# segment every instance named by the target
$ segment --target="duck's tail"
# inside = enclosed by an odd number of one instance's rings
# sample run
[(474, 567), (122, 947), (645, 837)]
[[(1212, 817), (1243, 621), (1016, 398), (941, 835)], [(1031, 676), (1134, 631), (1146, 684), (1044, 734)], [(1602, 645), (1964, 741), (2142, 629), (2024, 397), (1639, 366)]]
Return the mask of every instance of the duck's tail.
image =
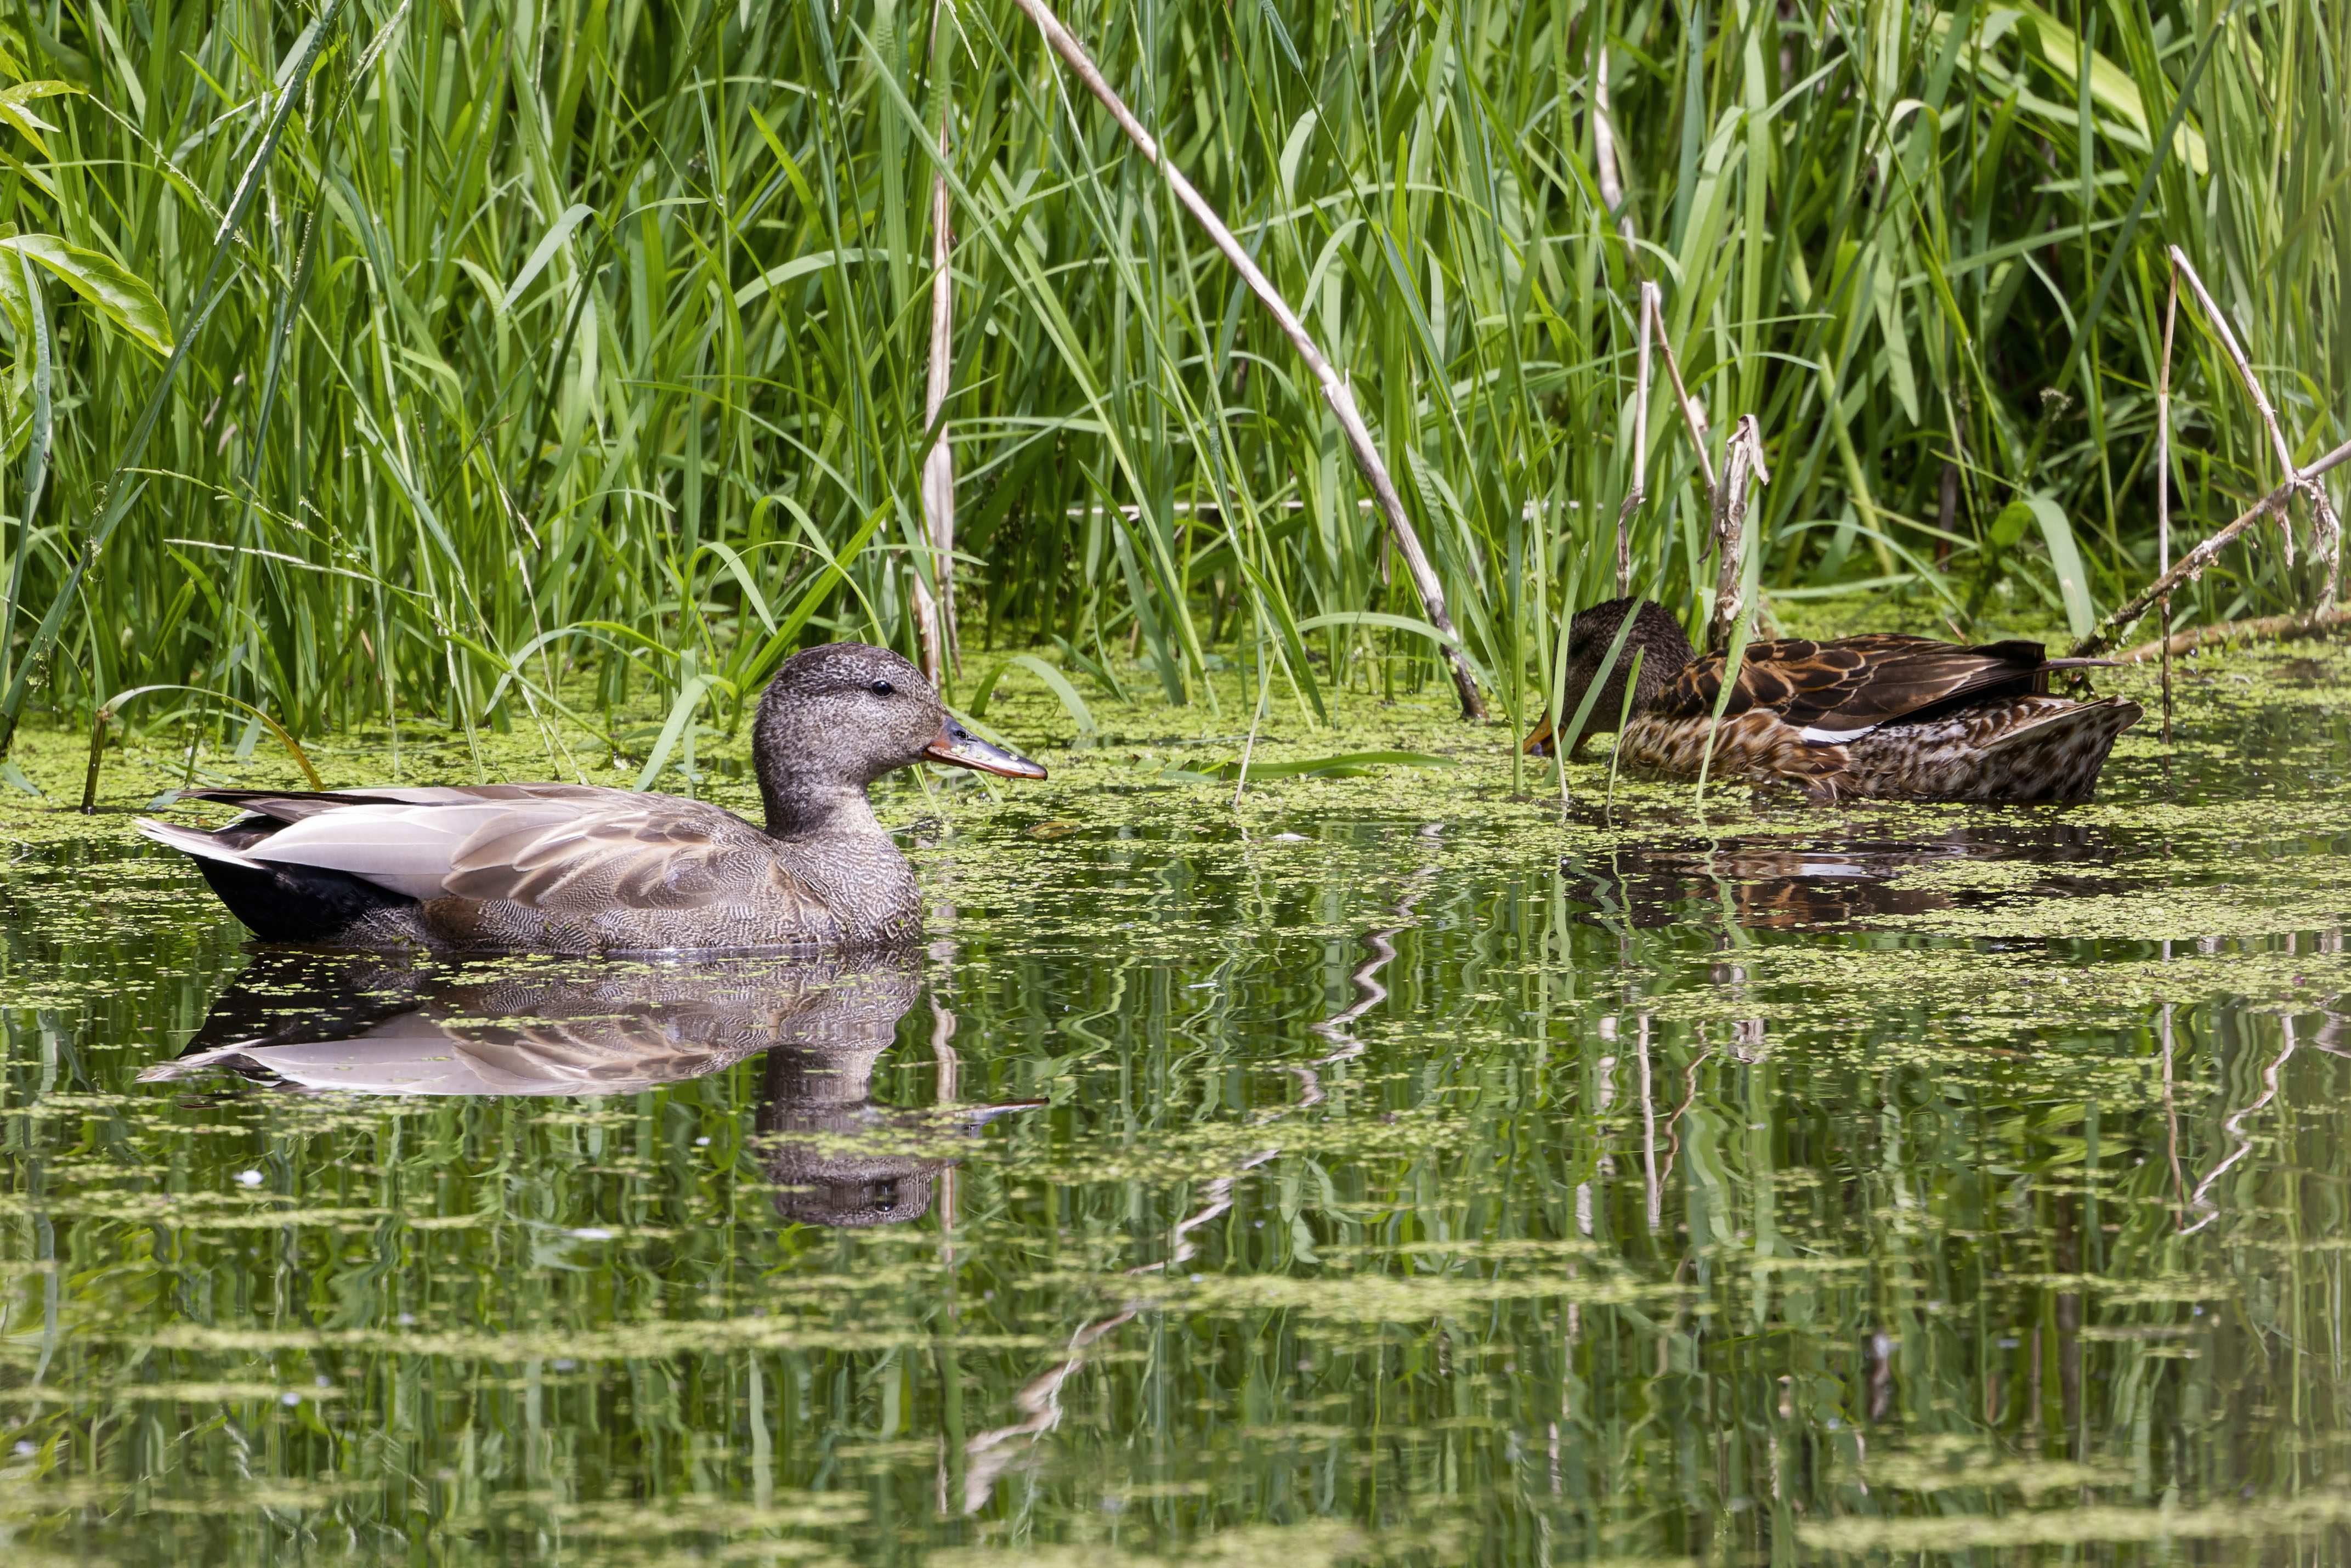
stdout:
[(401, 915), (414, 908), (417, 901), (340, 870), (266, 862), (246, 852), (279, 825), (272, 821), (247, 828), (253, 817), (214, 832), (141, 817), (134, 826), (145, 837), (191, 856), (221, 902), (263, 942), (392, 946), (413, 941)]
[(201, 860), (224, 862), (260, 873), (270, 868), (242, 852), (245, 846), (208, 831), (143, 817), (134, 820), (134, 830), (149, 839)]
[(2144, 716), (2142, 706), (2116, 695), (2045, 713), (2028, 718), (1984, 743), (1982, 749), (1988, 755), (2022, 746), (2047, 744), (2062, 736), (2093, 735), (2101, 737), (2096, 752), (2101, 761), (2117, 737)]
[(2145, 715), (2141, 705), (2116, 695), (2034, 716), (1983, 743), (1981, 750), (1987, 768), (2005, 771), (2014, 781), (2008, 789), (1986, 798), (2024, 800), (2070, 801), (2086, 800), (2093, 794), (2105, 761), (2117, 737)]

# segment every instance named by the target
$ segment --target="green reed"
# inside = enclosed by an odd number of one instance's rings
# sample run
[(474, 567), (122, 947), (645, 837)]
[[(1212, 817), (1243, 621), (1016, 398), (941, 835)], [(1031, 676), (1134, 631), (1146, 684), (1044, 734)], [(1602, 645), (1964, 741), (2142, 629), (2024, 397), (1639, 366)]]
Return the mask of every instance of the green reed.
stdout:
[[(464, 731), (603, 717), (632, 699), (731, 724), (745, 693), (793, 645), (850, 634), (914, 649), (913, 583), (937, 578), (919, 501), (934, 164), (952, 187), (956, 334), (945, 428), (960, 470), (956, 570), (966, 648), (1040, 647), (1070, 676), (1203, 701), (1215, 648), (1238, 643), (1311, 711), (1332, 683), (1385, 690), (1434, 674), (1431, 643), (1348, 616), (1420, 613), (1327, 413), (1276, 330), (1092, 100), (1071, 89), (1011, 5), (337, 4), (34, 2), (0, 19), (0, 224), (78, 248), (80, 270), (4, 266), (7, 657), (28, 710), (76, 724), (127, 687), (173, 683), (267, 709), (298, 737), (402, 716)], [(1499, 710), (1518, 721), (1541, 706), (1556, 616), (1607, 593), (1614, 528), (1633, 476), (1634, 299), (1647, 277), (1712, 438), (1758, 414), (1774, 476), (1749, 528), (1770, 597), (1876, 589), (1931, 603), (1954, 623), (2080, 620), (2153, 574), (2153, 402), (2169, 243), (2210, 279), (2279, 406), (2298, 462), (2343, 438), (2351, 139), (2340, 111), (2351, 15), (2318, 1), (2074, 7), (1469, 3), (1320, 9), (1267, 4), (1093, 7), (1065, 17), (1352, 378)], [(2281, 476), (2225, 356), (2191, 325), (2174, 376), (2176, 518), (2184, 549)], [(1649, 501), (1631, 520), (1635, 587), (1699, 615), (1714, 579), (1693, 455), (1662, 374), (1651, 385)], [(2325, 572), (2268, 538), (2225, 559), (2178, 606), (2181, 624), (2308, 601)], [(1605, 71), (1618, 168), (1595, 155), (1595, 86)], [(126, 715), (154, 727), (220, 706)]]

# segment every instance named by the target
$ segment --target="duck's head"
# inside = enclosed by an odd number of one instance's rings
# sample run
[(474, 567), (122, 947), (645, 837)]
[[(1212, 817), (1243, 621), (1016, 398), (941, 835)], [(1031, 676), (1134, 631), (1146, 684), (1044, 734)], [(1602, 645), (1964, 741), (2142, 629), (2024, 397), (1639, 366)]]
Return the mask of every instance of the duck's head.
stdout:
[(1642, 654), (1633, 709), (1636, 714), (1650, 706), (1695, 653), (1680, 625), (1655, 601), (1626, 597), (1598, 603), (1576, 613), (1571, 620), (1563, 712), (1571, 716), (1581, 707), (1586, 692), (1602, 680), (1604, 665), (1628, 613), (1634, 617), (1633, 627), (1590, 712), (1583, 731), (1585, 735), (1614, 731), (1625, 710), (1625, 678), (1633, 670), (1635, 651)]
[(1034, 762), (971, 736), (947, 714), (934, 687), (916, 666), (893, 652), (862, 643), (834, 643), (804, 650), (785, 662), (761, 696), (754, 726), (753, 758), (767, 807), (769, 831), (778, 835), (870, 824), (870, 811), (863, 810), (865, 787), (893, 770), (927, 761), (1018, 778), (1044, 779), (1047, 770)]

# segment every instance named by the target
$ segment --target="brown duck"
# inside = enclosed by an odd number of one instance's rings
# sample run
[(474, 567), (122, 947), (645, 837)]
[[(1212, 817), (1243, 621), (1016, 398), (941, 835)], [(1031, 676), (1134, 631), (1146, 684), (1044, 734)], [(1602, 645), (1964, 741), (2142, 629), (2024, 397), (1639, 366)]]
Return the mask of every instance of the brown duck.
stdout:
[(266, 942), (562, 954), (830, 950), (901, 945), (921, 936), (921, 898), (910, 868), (872, 811), (866, 787), (891, 771), (925, 760), (1018, 778), (1045, 778), (1042, 767), (970, 736), (949, 717), (929, 683), (908, 661), (877, 647), (845, 643), (806, 650), (787, 660), (762, 695), (753, 727), (752, 757), (765, 807), (764, 830), (713, 804), (669, 795), (557, 783), (350, 789), (313, 794), (211, 789), (182, 796), (243, 806), (249, 814), (214, 832), (142, 818), (140, 831), (191, 855), (228, 909)]
[[(1819, 801), (1862, 796), (2009, 802), (2080, 800), (2091, 796), (2116, 737), (2142, 716), (2141, 706), (2117, 695), (2084, 703), (2048, 693), (2049, 674), (2104, 662), (2045, 657), (2043, 644), (2022, 640), (1964, 646), (1899, 634), (1873, 634), (1826, 642), (1786, 640), (1749, 643), (1714, 735), (1708, 777), (1798, 787)], [(1617, 755), (1632, 769), (1675, 778), (1698, 777), (1725, 678), (1722, 655), (1698, 656), (1678, 623), (1655, 602), (1624, 598), (1580, 611), (1572, 620), (1564, 711), (1573, 714), (1595, 682), (1628, 612), (1635, 619), (1619, 658), (1592, 706), (1584, 734), (1614, 729), (1625, 708), (1625, 680), (1640, 651), (1639, 674)], [(1525, 742), (1528, 751), (1544, 752), (1553, 737), (1548, 718)]]

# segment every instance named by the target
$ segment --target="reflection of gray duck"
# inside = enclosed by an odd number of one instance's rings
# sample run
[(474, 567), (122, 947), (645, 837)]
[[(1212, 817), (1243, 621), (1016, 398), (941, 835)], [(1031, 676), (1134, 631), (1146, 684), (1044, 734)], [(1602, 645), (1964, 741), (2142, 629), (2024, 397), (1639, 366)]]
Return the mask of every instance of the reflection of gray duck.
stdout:
[[(928, 1208), (935, 1177), (952, 1159), (857, 1148), (942, 1124), (925, 1113), (887, 1111), (870, 1103), (870, 1076), (918, 991), (916, 959), (904, 952), (820, 962), (742, 958), (683, 965), (621, 965), (556, 960), (477, 974), (398, 965), (371, 956), (266, 953), (219, 998), (183, 1055), (143, 1071), (141, 1081), (180, 1080), (219, 1068), (294, 1091), (417, 1096), (597, 1096), (635, 1092), (709, 1074), (765, 1051), (769, 1055), (758, 1129), (774, 1139), (768, 1163), (783, 1218), (804, 1223), (863, 1226), (915, 1218)], [(971, 1127), (1032, 1102), (949, 1112), (944, 1126)]]
[(270, 955), (221, 997), (185, 1055), (141, 1074), (152, 1081), (219, 1066), (298, 1089), (409, 1095), (609, 1095), (705, 1076), (768, 1049), (880, 1051), (914, 1001), (919, 981), (911, 955), (814, 963), (742, 958), (690, 965), (624, 965), (554, 961), (475, 975), (308, 954)]
[(1043, 778), (1041, 767), (968, 736), (952, 721), (922, 673), (893, 653), (846, 643), (806, 650), (787, 660), (761, 697), (753, 727), (752, 755), (765, 805), (765, 830), (712, 804), (673, 796), (554, 783), (356, 789), (308, 794), (233, 789), (188, 791), (187, 796), (243, 806), (250, 814), (215, 832), (142, 819), (141, 831), (191, 856), (228, 908), (265, 942), (577, 954), (847, 949), (910, 942), (921, 934), (920, 897), (910, 869), (869, 806), (866, 787), (893, 770), (927, 760), (1015, 777)]

